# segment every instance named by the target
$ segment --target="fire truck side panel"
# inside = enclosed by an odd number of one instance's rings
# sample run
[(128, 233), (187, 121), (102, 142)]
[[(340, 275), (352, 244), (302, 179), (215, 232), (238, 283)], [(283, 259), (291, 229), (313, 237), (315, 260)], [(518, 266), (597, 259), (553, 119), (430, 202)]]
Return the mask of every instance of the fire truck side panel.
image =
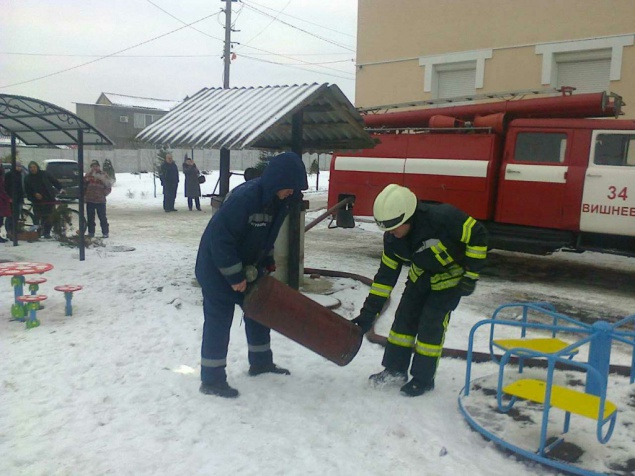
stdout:
[(412, 135), (409, 140), (408, 154), (405, 165), (404, 185), (410, 188), (420, 199), (453, 204), (475, 218), (483, 220), (491, 219), (493, 215), (494, 194), (498, 167), (496, 162), (498, 138), (492, 134), (439, 134)]
[(584, 232), (605, 233), (628, 236), (635, 236), (635, 130), (628, 131), (610, 130), (594, 130), (592, 134), (590, 153), (588, 159), (588, 168), (585, 175), (581, 211), (580, 229)]
[(500, 177), (496, 221), (502, 223), (557, 229), (562, 229), (570, 158), (570, 146), (574, 137), (572, 131), (565, 129), (547, 129), (536, 127), (513, 127), (513, 121), (508, 133), (502, 173)]
[(403, 185), (403, 175), (407, 146), (407, 137), (395, 134), (381, 135), (381, 141), (375, 148), (354, 152), (345, 152), (341, 155), (335, 154), (331, 162), (329, 185), (328, 206), (332, 207), (344, 198), (351, 195), (356, 197), (356, 202), (353, 209), (355, 215), (362, 216), (372, 216), (372, 209), (375, 198), (388, 182)]
[(376, 148), (349, 155), (335, 155), (331, 165), (331, 174), (329, 188), (329, 206), (333, 206), (346, 195), (356, 195), (354, 214), (360, 216), (371, 216), (374, 199), (387, 184), (395, 183), (409, 187), (422, 200), (450, 203), (464, 210), (475, 218), (484, 220), (493, 218), (494, 197), (496, 190), (498, 167), (497, 159), (500, 155), (501, 142), (500, 137), (493, 134), (387, 134), (374, 136), (382, 141)]
[(589, 147), (591, 135), (591, 131), (587, 129), (573, 129), (573, 142), (569, 144), (570, 150), (570, 161), (568, 171), (563, 207), (562, 229), (575, 232), (579, 231), (580, 227), (580, 213), (584, 180), (588, 161)]

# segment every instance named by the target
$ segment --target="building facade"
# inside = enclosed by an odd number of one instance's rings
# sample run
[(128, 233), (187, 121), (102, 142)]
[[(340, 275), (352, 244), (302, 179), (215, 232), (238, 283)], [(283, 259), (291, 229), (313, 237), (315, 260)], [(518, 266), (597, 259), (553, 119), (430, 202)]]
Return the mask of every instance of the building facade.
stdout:
[[(575, 93), (609, 91), (622, 95), (627, 105), (635, 99), (635, 0), (442, 0), (359, 0), (356, 87), (356, 106), (362, 108), (474, 95), (523, 90), (539, 91), (566, 86), (576, 87)], [(635, 118), (635, 108), (624, 108), (626, 118)]]
[(167, 100), (150, 98), (136, 97), (110, 93), (102, 93), (95, 104), (76, 103), (76, 114), (81, 118), (92, 124), (107, 135), (115, 144), (114, 149), (134, 149), (147, 147), (147, 145), (139, 143), (135, 140), (135, 136), (144, 128), (156, 121), (177, 105), (180, 101)]

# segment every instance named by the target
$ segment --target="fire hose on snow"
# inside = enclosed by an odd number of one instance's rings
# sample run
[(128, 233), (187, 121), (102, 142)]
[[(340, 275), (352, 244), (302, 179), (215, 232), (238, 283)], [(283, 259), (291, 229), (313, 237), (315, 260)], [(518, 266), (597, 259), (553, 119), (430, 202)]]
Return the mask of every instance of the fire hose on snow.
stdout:
[[(312, 268), (305, 268), (304, 273), (310, 275), (318, 275), (328, 277), (334, 277), (354, 279), (363, 283), (370, 287), (372, 284), (372, 279), (357, 274), (345, 272)], [(447, 348), (443, 347), (442, 357), (467, 360), (467, 350)], [(368, 341), (385, 347), (388, 338), (375, 332), (375, 324), (365, 336)], [(482, 352), (472, 351), (472, 361), (479, 363), (492, 361), (492, 355), (488, 352)], [(623, 376), (629, 376), (631, 371), (629, 366), (610, 364), (609, 373), (614, 373)], [(523, 365), (532, 367), (547, 368), (547, 360), (527, 358), (523, 358)], [(509, 362), (518, 364), (518, 357), (512, 357)], [(387, 308), (388, 300), (384, 309)], [(499, 358), (502, 356), (498, 355), (495, 357)]]

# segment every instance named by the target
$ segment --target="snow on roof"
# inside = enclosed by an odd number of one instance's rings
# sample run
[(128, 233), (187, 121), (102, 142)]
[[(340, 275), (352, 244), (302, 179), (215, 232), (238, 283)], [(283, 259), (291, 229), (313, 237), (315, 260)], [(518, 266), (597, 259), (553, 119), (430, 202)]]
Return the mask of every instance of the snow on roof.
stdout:
[(374, 147), (374, 143), (364, 128), (363, 122), (358, 112), (336, 85), (314, 84), (241, 88), (204, 88), (138, 134), (137, 138), (144, 142), (176, 146), (237, 149), (250, 148), (274, 150), (283, 150), (292, 146), (292, 122), (295, 113), (302, 112), (302, 144), (304, 152), (313, 152)]
[(181, 103), (182, 101), (169, 100), (152, 98), (146, 98), (103, 92), (98, 101), (99, 102), (104, 97), (111, 105), (116, 106), (135, 107), (149, 109), (153, 109), (165, 111), (169, 111)]

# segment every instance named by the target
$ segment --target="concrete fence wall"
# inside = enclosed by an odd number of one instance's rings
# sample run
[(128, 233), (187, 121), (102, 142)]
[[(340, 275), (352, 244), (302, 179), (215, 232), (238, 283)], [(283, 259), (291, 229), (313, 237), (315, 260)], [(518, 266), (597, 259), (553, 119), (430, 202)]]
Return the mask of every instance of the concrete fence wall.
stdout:
[[(152, 171), (157, 155), (157, 149), (116, 149), (114, 150), (84, 150), (84, 162), (86, 170), (91, 160), (97, 159), (103, 166), (104, 159), (109, 159), (112, 163), (116, 173), (125, 173), (148, 172)], [(73, 149), (54, 149), (30, 147), (18, 147), (18, 159), (26, 166), (32, 159), (41, 164), (46, 159), (69, 159), (77, 161), (78, 157), (78, 151)], [(219, 150), (206, 150), (174, 149), (172, 153), (176, 164), (181, 168), (185, 154), (193, 158), (200, 170), (219, 170), (220, 154)], [(242, 150), (240, 151), (231, 151), (230, 160), (230, 169), (235, 170), (244, 170), (249, 167), (255, 166), (259, 161), (260, 151)], [(303, 160), (308, 171), (311, 164), (314, 160), (318, 159), (320, 170), (329, 170), (331, 158), (331, 154), (303, 154)], [(2, 157), (10, 155), (10, 148), (1, 148), (0, 153)]]

